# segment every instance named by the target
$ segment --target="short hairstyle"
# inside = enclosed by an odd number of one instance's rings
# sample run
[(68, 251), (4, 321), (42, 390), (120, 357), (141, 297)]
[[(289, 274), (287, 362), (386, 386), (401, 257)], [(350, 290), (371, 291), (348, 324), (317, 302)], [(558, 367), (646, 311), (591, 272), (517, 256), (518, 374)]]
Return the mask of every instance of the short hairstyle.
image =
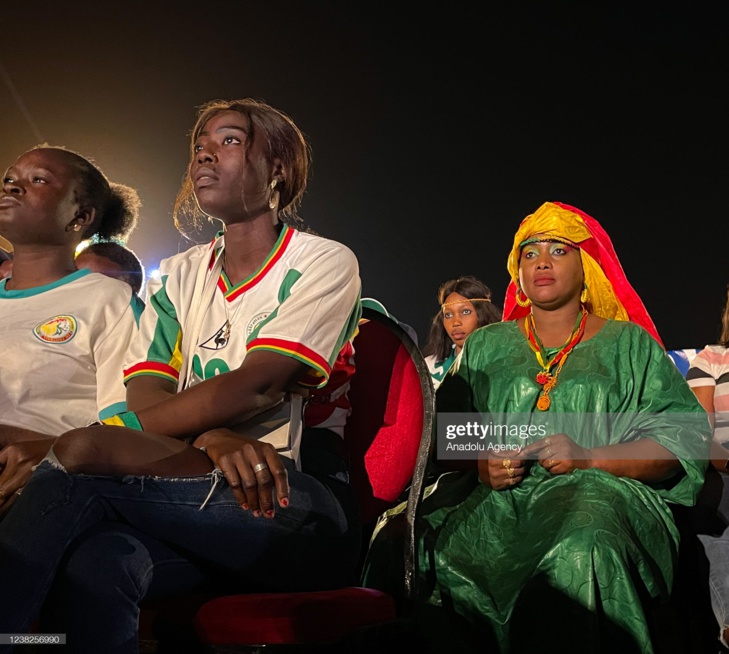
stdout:
[[(232, 101), (213, 100), (198, 108), (198, 116), (190, 137), (190, 162), (195, 155), (194, 146), (200, 133), (211, 118), (226, 111), (235, 111), (245, 116), (249, 125), (248, 147), (258, 138), (264, 139), (266, 146), (265, 151), (269, 161), (279, 158), (287, 172), (286, 179), (276, 185), (279, 196), (279, 215), (284, 222), (297, 229), (302, 221), (297, 213), (307, 186), (311, 159), (311, 148), (306, 138), (288, 115), (262, 101), (246, 98)], [(182, 186), (176, 200), (173, 214), (176, 227), (182, 231), (180, 216), (188, 216), (195, 228), (207, 217), (197, 204), (188, 166)]]
[(455, 292), (467, 299), (482, 298), (490, 301), (473, 302), (479, 327), (501, 321), (501, 310), (491, 300), (491, 292), (488, 286), (472, 275), (467, 275), (458, 278), (445, 281), (440, 285), (437, 295), (438, 303), (441, 307), (432, 319), (427, 342), (423, 350), (424, 357), (435, 355), (437, 361), (441, 361), (447, 358), (452, 349), (452, 343), (443, 324), (443, 312), (442, 307), (448, 296)]
[(77, 257), (85, 253), (90, 253), (108, 259), (121, 267), (121, 272), (114, 276), (128, 283), (137, 295), (139, 295), (144, 282), (144, 269), (141, 261), (133, 251), (117, 242), (111, 241), (98, 241), (92, 242), (77, 253)]

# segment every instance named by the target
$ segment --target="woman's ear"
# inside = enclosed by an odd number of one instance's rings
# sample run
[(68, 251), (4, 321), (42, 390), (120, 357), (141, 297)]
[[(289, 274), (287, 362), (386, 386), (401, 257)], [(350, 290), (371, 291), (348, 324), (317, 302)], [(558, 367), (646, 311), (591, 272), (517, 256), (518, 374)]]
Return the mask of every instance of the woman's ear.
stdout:
[(73, 219), (69, 223), (66, 228), (67, 231), (84, 231), (94, 222), (96, 215), (96, 209), (90, 206), (88, 207), (79, 207)]
[(278, 185), (285, 182), (287, 172), (284, 167), (281, 159), (277, 158), (272, 161), (272, 176), (276, 181)]

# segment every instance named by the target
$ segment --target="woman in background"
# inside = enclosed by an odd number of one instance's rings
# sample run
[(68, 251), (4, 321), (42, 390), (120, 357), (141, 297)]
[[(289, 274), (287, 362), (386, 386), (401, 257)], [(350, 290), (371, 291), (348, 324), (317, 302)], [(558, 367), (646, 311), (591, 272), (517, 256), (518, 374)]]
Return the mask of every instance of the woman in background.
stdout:
[(729, 452), (729, 376), (729, 286), (721, 318), (721, 332), (717, 343), (706, 345), (693, 359), (686, 375), (687, 382), (708, 414), (713, 428), (711, 463), (721, 476), (722, 488), (717, 514), (727, 529), (718, 537), (703, 534), (697, 535), (704, 547), (709, 563), (709, 574), (712, 608), (719, 625), (719, 639), (725, 647), (729, 647)]
[(466, 275), (443, 283), (439, 288), (437, 296), (440, 309), (432, 320), (427, 343), (422, 350), (436, 390), (461, 351), (467, 337), (479, 327), (501, 321), (501, 312), (492, 302), (490, 289), (474, 276)]
[(141, 297), (145, 274), (142, 262), (134, 252), (119, 241), (111, 240), (93, 240), (76, 254), (76, 264), (79, 269), (84, 268), (124, 281), (130, 285), (137, 296)]

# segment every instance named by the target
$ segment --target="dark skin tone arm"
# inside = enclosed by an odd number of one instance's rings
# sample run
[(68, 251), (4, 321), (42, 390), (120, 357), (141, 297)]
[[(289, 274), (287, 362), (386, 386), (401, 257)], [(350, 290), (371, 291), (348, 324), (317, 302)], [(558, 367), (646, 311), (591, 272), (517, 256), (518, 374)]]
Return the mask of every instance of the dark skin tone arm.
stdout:
[[(706, 386), (704, 387), (693, 387), (692, 389), (700, 403), (707, 413), (713, 430), (715, 425), (714, 386)], [(720, 472), (727, 473), (726, 466), (729, 461), (729, 452), (721, 444), (712, 441), (711, 446), (711, 463), (714, 468)]]
[(0, 498), (0, 515), (4, 514), (12, 505), (17, 498), (16, 491), (20, 490), (26, 484), (32, 473), (34, 467), (41, 461), (56, 439), (43, 433), (27, 429), (5, 425), (0, 425)]
[[(288, 356), (266, 351), (252, 351), (239, 368), (208, 379), (179, 393), (169, 392), (172, 384), (152, 377), (132, 379), (128, 385), (127, 407), (135, 412), (145, 431), (180, 438), (195, 437), (211, 429), (222, 427), (233, 427), (266, 410), (283, 399), (286, 394), (296, 390), (298, 381), (309, 369), (307, 365)], [(168, 393), (156, 392), (153, 397), (163, 399), (155, 404), (149, 404), (155, 384), (157, 389), (164, 389)]]
[[(236, 370), (216, 376), (179, 393), (173, 393), (172, 384), (162, 379), (142, 378), (130, 380), (128, 387), (128, 408), (135, 411), (145, 431), (141, 432), (121, 427), (98, 426), (75, 430), (60, 437), (53, 448), (58, 458), (71, 473), (102, 474), (126, 474), (172, 476), (206, 474), (216, 466), (221, 469), (241, 506), (256, 515), (274, 516), (274, 490), (280, 506), (287, 506), (289, 493), (286, 469), (281, 458), (269, 444), (231, 430), (277, 405), (287, 394), (298, 390), (297, 382), (309, 369), (308, 365), (285, 355), (264, 351), (254, 351), (247, 355), (242, 365)], [(146, 402), (154, 394), (165, 399), (153, 405)], [(195, 438), (194, 447), (183, 442), (182, 438)], [(257, 464), (268, 466), (256, 472)]]

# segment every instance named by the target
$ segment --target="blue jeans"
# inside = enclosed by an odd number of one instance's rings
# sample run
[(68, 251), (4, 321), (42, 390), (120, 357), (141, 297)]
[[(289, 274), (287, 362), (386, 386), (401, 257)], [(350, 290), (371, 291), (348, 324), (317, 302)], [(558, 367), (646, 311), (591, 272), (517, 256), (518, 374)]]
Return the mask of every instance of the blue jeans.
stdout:
[[(290, 503), (286, 509), (277, 509), (274, 519), (256, 518), (240, 508), (220, 471), (193, 478), (109, 477), (69, 474), (61, 467), (45, 460), (37, 469), (13, 508), (0, 524), (0, 633), (25, 634), (39, 615), (46, 599), (54, 606), (67, 606), (64, 619), (53, 609), (49, 624), (66, 633), (70, 652), (137, 654), (137, 624), (140, 601), (152, 595), (160, 597), (197, 588), (202, 581), (224, 581), (238, 592), (316, 590), (353, 582), (361, 539), (354, 492), (347, 482), (346, 464), (328, 451), (322, 458), (306, 448), (302, 441), (302, 473), (289, 466)], [(1, 646), (0, 652), (12, 651), (9, 646)]]
[(719, 626), (719, 639), (725, 646), (729, 645), (723, 638), (723, 632), (729, 625), (729, 475), (720, 474), (720, 480), (722, 485), (720, 498), (716, 507), (716, 515), (726, 527), (721, 535), (717, 536), (702, 534), (696, 535), (704, 548), (709, 564), (709, 584), (712, 610)]

